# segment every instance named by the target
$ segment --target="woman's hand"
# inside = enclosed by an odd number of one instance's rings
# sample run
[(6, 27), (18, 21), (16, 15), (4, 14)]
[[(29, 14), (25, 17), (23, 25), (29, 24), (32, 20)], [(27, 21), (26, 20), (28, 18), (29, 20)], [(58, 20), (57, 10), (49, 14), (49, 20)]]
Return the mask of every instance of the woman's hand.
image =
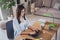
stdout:
[(37, 30), (38, 29), (32, 26), (29, 26), (28, 30), (29, 29), (33, 31)]
[(32, 31), (34, 32), (30, 32), (30, 34), (35, 34), (37, 32)]
[(34, 31), (30, 31), (32, 32), (22, 32), (21, 35), (24, 35), (33, 34), (37, 33)]

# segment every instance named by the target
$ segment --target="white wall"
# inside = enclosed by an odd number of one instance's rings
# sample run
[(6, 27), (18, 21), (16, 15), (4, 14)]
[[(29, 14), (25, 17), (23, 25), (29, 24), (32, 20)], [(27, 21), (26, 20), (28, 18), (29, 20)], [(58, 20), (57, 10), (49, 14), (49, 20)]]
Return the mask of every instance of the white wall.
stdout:
[(13, 14), (15, 18), (16, 15), (16, 6), (12, 6)]
[(25, 1), (24, 0), (20, 0), (20, 4), (23, 4)]
[(0, 8), (0, 19), (3, 20), (3, 14), (2, 16), (1, 6)]

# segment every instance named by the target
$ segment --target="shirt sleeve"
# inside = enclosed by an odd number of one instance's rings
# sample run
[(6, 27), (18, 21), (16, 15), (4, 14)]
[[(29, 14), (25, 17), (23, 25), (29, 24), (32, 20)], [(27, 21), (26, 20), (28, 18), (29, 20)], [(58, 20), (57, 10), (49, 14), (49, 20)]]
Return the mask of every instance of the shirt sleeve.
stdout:
[(26, 21), (25, 26), (25, 30), (26, 28), (27, 30), (30, 25), (30, 23), (27, 17), (25, 15)]
[(29, 20), (27, 20), (25, 26), (25, 27), (27, 30), (30, 25)]

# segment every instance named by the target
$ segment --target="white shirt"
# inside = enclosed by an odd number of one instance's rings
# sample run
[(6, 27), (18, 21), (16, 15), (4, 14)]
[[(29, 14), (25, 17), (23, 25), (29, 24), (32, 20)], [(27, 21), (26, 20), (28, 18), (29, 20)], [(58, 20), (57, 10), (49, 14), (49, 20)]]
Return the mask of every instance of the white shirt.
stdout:
[(22, 22), (19, 24), (16, 17), (13, 19), (13, 23), (14, 33), (14, 37), (15, 39), (17, 35), (18, 36), (20, 33), (21, 35), (21, 32), (25, 30), (25, 29), (29, 27), (29, 21), (27, 20), (22, 20), (25, 22)]

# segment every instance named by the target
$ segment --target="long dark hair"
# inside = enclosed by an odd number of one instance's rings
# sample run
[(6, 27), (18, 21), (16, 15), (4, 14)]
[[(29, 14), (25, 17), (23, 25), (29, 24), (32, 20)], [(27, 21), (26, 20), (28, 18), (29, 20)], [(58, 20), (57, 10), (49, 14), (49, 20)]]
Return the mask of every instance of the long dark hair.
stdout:
[[(24, 6), (22, 5), (18, 5), (17, 7), (17, 11), (16, 9), (17, 13), (16, 13), (17, 19), (20, 25), (21, 22), (19, 18), (21, 16), (21, 12), (24, 8)], [(24, 20), (26, 20), (25, 15), (24, 13), (24, 17), (23, 15)]]

